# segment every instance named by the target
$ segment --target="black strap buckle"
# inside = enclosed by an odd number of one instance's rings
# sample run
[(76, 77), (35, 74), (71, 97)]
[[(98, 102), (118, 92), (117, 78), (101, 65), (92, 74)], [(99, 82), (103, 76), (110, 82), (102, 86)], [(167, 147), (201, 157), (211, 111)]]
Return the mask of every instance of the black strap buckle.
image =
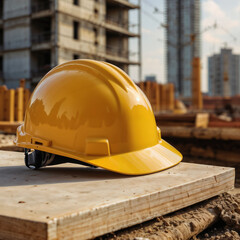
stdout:
[(25, 164), (28, 168), (33, 169), (38, 169), (43, 166), (46, 165), (46, 160), (47, 160), (46, 156), (47, 156), (45, 152), (40, 151), (36, 150), (32, 152), (29, 149), (25, 148)]
[(25, 155), (25, 164), (28, 168), (36, 170), (44, 166), (51, 165), (55, 165), (65, 163), (74, 163), (86, 166), (93, 168), (97, 168), (97, 167), (85, 162), (83, 162), (79, 160), (74, 159), (62, 156), (44, 152), (43, 151), (35, 150), (33, 152), (29, 151), (31, 150), (26, 148), (24, 149)]

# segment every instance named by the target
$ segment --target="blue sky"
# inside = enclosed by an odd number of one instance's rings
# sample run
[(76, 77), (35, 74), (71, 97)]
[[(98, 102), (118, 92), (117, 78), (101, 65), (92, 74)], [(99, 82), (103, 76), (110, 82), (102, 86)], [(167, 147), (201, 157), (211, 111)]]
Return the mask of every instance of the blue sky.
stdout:
[[(207, 92), (207, 57), (215, 53), (219, 52), (221, 47), (225, 46), (233, 48), (233, 53), (240, 54), (240, 0), (201, 0), (201, 29), (203, 30), (217, 22), (217, 28), (204, 32), (201, 36), (201, 48), (202, 78), (202, 90)], [(156, 6), (160, 11), (164, 13), (165, 8), (164, 4), (165, 0), (142, 0), (142, 54), (143, 66), (142, 71), (144, 76), (149, 74), (153, 74), (157, 75), (158, 82), (162, 83), (166, 82), (165, 67), (165, 45), (164, 41), (165, 37), (165, 29), (158, 23), (165, 23), (165, 15), (160, 13), (154, 13), (154, 6)], [(137, 79), (136, 68), (130, 68), (130, 75), (133, 79)], [(130, 47), (135, 51), (136, 42), (132, 41)], [(134, 17), (132, 17), (133, 21)]]

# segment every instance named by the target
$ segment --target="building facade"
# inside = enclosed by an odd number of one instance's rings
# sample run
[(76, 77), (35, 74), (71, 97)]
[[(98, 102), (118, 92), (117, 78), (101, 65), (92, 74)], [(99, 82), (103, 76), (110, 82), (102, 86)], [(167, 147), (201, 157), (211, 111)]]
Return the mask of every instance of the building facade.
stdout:
[(188, 98), (192, 96), (192, 65), (194, 57), (200, 57), (200, 0), (172, 0), (170, 1), (166, 0), (166, 40), (167, 52), (166, 56), (167, 68), (167, 82), (175, 84), (175, 93), (176, 97)]
[(240, 55), (233, 54), (232, 49), (226, 48), (222, 48), (219, 54), (214, 54), (208, 58), (208, 80), (209, 96), (222, 96), (226, 97), (233, 96), (240, 94)]
[(55, 66), (69, 60), (83, 58), (88, 58), (107, 61), (118, 66), (128, 73), (129, 65), (136, 65), (140, 66), (140, 57), (136, 60), (131, 60), (129, 49), (129, 38), (136, 38), (140, 39), (140, 33), (137, 27), (134, 32), (130, 30), (129, 13), (130, 9), (139, 11), (140, 5), (140, 0), (131, 1), (125, 0), (17, 0), (17, 5), (15, 0), (0, 0), (0, 63), (1, 81), (9, 87), (17, 87), (20, 78), (26, 78), (28, 87), (34, 87), (45, 73)]

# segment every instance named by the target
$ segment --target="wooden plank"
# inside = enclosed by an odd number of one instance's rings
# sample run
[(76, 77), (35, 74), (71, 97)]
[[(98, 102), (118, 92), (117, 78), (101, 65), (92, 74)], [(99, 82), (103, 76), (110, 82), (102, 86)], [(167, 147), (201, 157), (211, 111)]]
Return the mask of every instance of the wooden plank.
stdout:
[(29, 89), (24, 89), (24, 115), (30, 98), (31, 97), (31, 93)]
[(24, 148), (16, 146), (16, 145), (10, 143), (8, 144), (0, 144), (0, 150), (9, 151), (11, 151), (24, 152)]
[(192, 63), (192, 99), (192, 103), (193, 109), (201, 109), (203, 108), (203, 104), (201, 88), (201, 67), (200, 58), (194, 57)]
[(16, 122), (4, 121), (0, 121), (0, 131), (2, 131), (6, 133), (16, 133), (16, 131), (17, 127), (23, 123), (24, 122)]
[(169, 110), (173, 111), (174, 109), (174, 104), (175, 100), (174, 95), (174, 84), (170, 83), (168, 83), (167, 86), (167, 101), (166, 106), (167, 104), (167, 110)]
[(15, 92), (15, 121), (23, 121), (24, 109), (24, 89), (20, 87), (21, 88), (16, 89)]
[(22, 87), (26, 84), (25, 83), (23, 78), (20, 82), (21, 87), (15, 90), (13, 89), (8, 90), (6, 86), (0, 86), (0, 121), (12, 121), (10, 122), (17, 121), (23, 121), (24, 117), (24, 115), (31, 93), (29, 89), (25, 89)]
[(166, 84), (162, 84), (161, 86), (161, 90), (160, 94), (161, 98), (161, 109), (163, 110), (167, 110), (167, 95), (166, 91), (167, 87)]
[(186, 127), (180, 126), (182, 127), (176, 126), (166, 126), (160, 125), (163, 123), (157, 125), (161, 127), (161, 133), (163, 137), (187, 138), (206, 139), (228, 140), (240, 141), (240, 129), (234, 128), (202, 128)]
[(160, 95), (160, 84), (157, 84), (156, 87), (156, 112), (159, 112), (161, 109), (161, 105), (160, 100), (161, 102)]
[(221, 128), (221, 130), (220, 139), (225, 140), (240, 140), (240, 129), (232, 128)]
[(10, 90), (6, 91), (5, 98), (4, 102), (5, 102), (4, 119), (6, 121), (8, 121), (13, 122), (14, 120), (14, 116), (15, 110), (14, 112), (15, 104), (15, 90), (13, 89), (8, 89)]
[(151, 101), (151, 86), (152, 86), (150, 81), (146, 81), (146, 92), (145, 93), (149, 101)]
[(222, 122), (224, 121), (218, 121), (214, 122), (209, 122), (209, 127), (213, 127), (226, 128), (240, 128), (240, 122), (238, 121)]
[(169, 122), (168, 121), (180, 123), (183, 122), (188, 122), (193, 124), (193, 125), (195, 124), (196, 114), (186, 113), (188, 114), (184, 114), (178, 115), (180, 114), (173, 114), (162, 113), (158, 114), (155, 114), (155, 116), (156, 120), (163, 121)]
[(192, 136), (192, 128), (188, 127), (176, 127), (170, 126), (172, 127), (166, 126), (162, 126), (164, 127), (160, 127), (161, 131), (161, 134), (164, 139), (164, 137), (168, 137), (185, 138), (191, 138)]
[(164, 121), (159, 121), (157, 120), (156, 122), (159, 127), (165, 126), (174, 127), (180, 127), (178, 126), (185, 127), (193, 127), (193, 124), (189, 122), (177, 123), (178, 122)]
[(0, 121), (3, 121), (4, 119), (4, 108), (5, 98), (5, 94), (7, 90), (7, 87), (5, 86), (0, 86)]
[(144, 92), (145, 92), (145, 86), (144, 82), (140, 82), (139, 85), (140, 89)]
[(196, 114), (195, 127), (199, 128), (198, 127), (206, 128), (208, 127), (209, 119), (209, 114), (207, 113), (198, 113)]
[(106, 233), (137, 224), (161, 215), (169, 213), (212, 197), (233, 188), (234, 184), (234, 169), (228, 168), (186, 163), (182, 163), (170, 169), (154, 174), (142, 176), (125, 176), (100, 169), (92, 169), (72, 164), (67, 164), (43, 168), (38, 171), (32, 171), (23, 166), (23, 153), (9, 152), (0, 151), (0, 239), (30, 239), (56, 239), (87, 239), (96, 237)]
[(193, 131), (193, 135), (195, 138), (202, 139), (220, 139), (221, 133), (221, 129), (219, 128), (194, 128)]
[(157, 95), (156, 97), (157, 91), (157, 85), (159, 85), (155, 82), (151, 82), (151, 97), (150, 101), (153, 111), (156, 111), (157, 105), (156, 99)]

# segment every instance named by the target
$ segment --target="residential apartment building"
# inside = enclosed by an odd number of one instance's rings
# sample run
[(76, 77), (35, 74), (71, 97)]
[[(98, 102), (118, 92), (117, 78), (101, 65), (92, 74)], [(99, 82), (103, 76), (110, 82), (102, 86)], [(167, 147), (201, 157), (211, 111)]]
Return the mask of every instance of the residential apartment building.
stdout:
[(140, 6), (140, 0), (38, 0), (0, 0), (0, 72), (2, 73), (1, 80), (9, 87), (16, 87), (20, 78), (26, 78), (28, 87), (34, 87), (45, 73), (55, 66), (69, 60), (81, 58), (88, 58), (110, 62), (118, 66), (128, 73), (129, 65), (136, 65), (140, 67), (140, 57), (132, 60), (129, 48), (129, 38), (135, 38), (140, 39), (140, 33), (138, 25), (135, 25), (135, 31), (130, 30), (131, 24), (129, 20), (129, 10), (135, 10), (139, 12)]
[(233, 54), (232, 49), (228, 48), (222, 48), (219, 54), (214, 54), (208, 58), (208, 78), (209, 96), (224, 96), (226, 97), (233, 96), (240, 94), (240, 55)]
[(166, 0), (165, 4), (166, 6), (166, 37), (167, 55), (166, 53), (167, 61), (167, 82), (175, 84), (175, 93), (176, 97), (188, 98), (192, 97), (192, 65), (194, 57), (200, 57), (200, 0)]

